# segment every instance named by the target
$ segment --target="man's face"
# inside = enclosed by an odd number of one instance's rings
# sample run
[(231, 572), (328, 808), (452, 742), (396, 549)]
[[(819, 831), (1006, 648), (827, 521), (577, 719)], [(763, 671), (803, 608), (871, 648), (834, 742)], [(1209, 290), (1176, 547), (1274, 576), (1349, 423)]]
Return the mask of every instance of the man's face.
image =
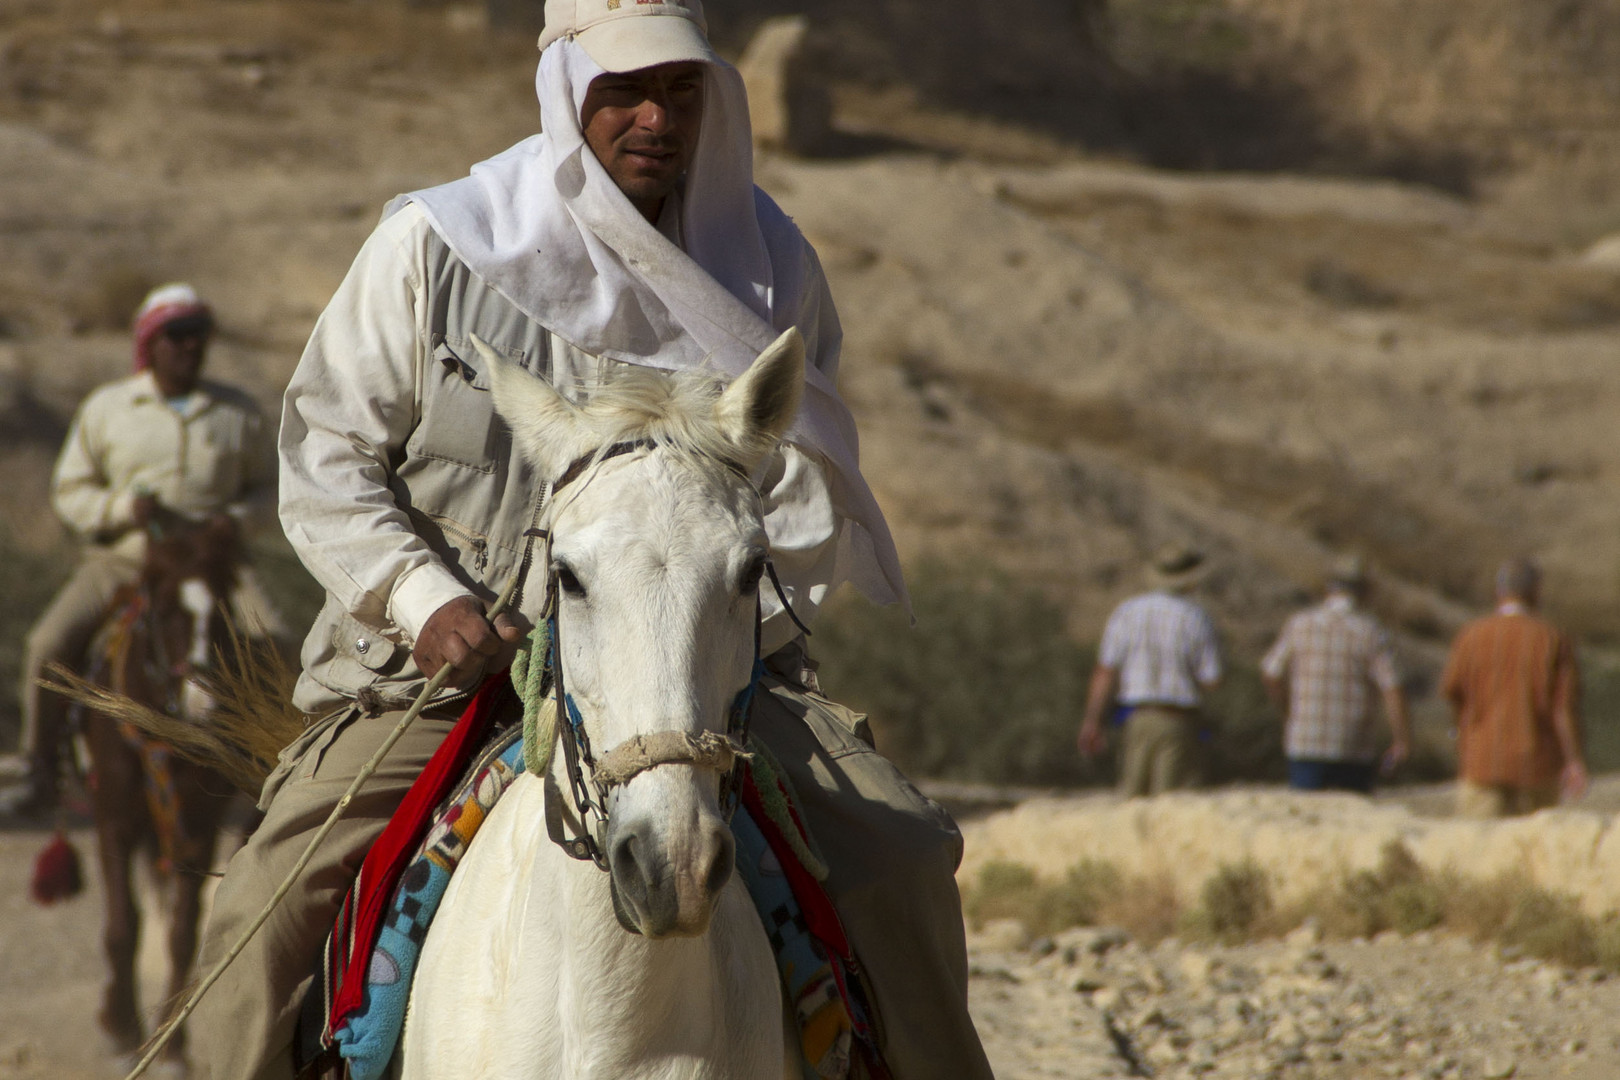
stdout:
[(686, 171), (698, 141), (703, 108), (703, 64), (680, 61), (622, 74), (608, 73), (593, 79), (583, 104), (581, 122), (587, 144), (619, 188), (651, 221)]
[(152, 341), (148, 350), (154, 380), (165, 396), (181, 396), (194, 389), (200, 376), (212, 330), (212, 322), (205, 316), (193, 316), (168, 322)]

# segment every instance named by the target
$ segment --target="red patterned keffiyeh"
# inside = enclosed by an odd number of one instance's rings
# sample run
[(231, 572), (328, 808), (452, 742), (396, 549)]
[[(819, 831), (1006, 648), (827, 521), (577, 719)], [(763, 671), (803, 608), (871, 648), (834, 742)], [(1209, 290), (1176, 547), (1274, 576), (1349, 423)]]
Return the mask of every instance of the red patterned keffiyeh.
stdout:
[(173, 283), (156, 288), (147, 296), (136, 313), (134, 321), (134, 350), (133, 367), (136, 372), (146, 370), (150, 365), (150, 345), (166, 325), (178, 319), (201, 315), (212, 317), (211, 308), (200, 297), (192, 286), (182, 283)]

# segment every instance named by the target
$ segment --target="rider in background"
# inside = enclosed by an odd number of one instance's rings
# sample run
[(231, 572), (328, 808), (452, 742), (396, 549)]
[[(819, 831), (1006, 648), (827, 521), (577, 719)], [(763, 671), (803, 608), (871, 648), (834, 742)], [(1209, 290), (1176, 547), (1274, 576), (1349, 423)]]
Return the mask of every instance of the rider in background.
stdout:
[[(151, 292), (134, 316), (134, 374), (96, 388), (80, 406), (54, 469), (51, 488), (52, 507), (82, 545), (78, 566), (27, 635), (21, 686), (22, 724), (20, 751), (11, 767), (25, 777), (21, 796), (9, 810), (28, 817), (49, 813), (57, 802), (67, 743), (66, 699), (41, 688), (38, 681), (49, 663), (80, 669), (89, 642), (119, 589), (139, 579), (150, 523), (167, 514), (235, 538), (273, 512), (275, 487), (269, 440), (261, 411), (245, 391), (200, 378), (215, 323), (211, 310), (190, 285), (170, 283)], [(232, 604), (241, 626), (272, 634), (280, 624), (245, 566)]]

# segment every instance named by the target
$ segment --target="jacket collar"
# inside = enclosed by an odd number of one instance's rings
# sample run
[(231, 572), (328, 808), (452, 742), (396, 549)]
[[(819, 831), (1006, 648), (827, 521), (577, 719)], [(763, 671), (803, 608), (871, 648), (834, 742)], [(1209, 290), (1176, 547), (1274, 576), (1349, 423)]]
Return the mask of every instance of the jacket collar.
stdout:
[[(133, 377), (133, 392), (131, 400), (134, 404), (156, 403), (166, 405), (167, 401), (156, 386), (155, 379), (150, 370), (143, 370)], [(206, 381), (199, 381), (191, 396), (193, 403), (186, 411), (185, 415), (194, 416), (209, 408), (216, 400)]]

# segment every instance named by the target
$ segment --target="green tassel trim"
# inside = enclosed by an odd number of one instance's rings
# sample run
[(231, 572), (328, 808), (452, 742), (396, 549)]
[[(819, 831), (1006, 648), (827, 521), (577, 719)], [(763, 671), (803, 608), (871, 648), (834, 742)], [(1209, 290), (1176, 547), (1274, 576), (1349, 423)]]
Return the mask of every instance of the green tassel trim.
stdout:
[(803, 867), (819, 882), (825, 882), (830, 871), (811, 837), (801, 832), (791, 813), (790, 806), (799, 802), (786, 773), (760, 739), (751, 736), (749, 740), (750, 759), (748, 764), (766, 814), (785, 838)]
[(557, 711), (554, 700), (548, 692), (547, 661), (549, 650), (549, 637), (543, 623), (534, 629), (527, 640), (520, 646), (511, 668), (511, 681), (523, 704), (524, 765), (527, 772), (543, 779), (549, 772), (557, 738)]

